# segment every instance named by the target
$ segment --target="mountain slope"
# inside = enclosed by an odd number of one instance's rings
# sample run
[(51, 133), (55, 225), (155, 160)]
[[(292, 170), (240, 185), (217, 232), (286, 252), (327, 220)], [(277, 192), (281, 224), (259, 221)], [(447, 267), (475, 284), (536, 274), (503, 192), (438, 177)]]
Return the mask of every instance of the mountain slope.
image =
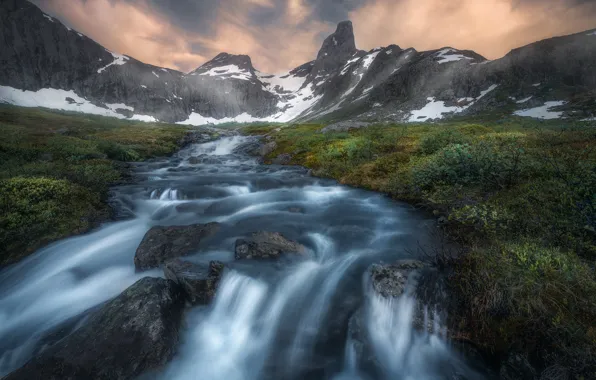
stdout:
[(544, 118), (573, 116), (581, 118), (594, 118), (596, 106), (596, 35), (593, 31), (541, 41), (514, 50), (501, 59), (489, 61), (472, 51), (462, 51), (450, 47), (423, 52), (392, 45), (366, 52), (357, 49), (351, 21), (340, 22), (335, 32), (326, 38), (315, 60), (280, 75), (270, 75), (256, 70), (249, 56), (222, 53), (188, 74), (146, 64), (127, 56), (111, 52), (87, 37), (69, 28), (25, 0), (3, 0), (0, 5), (0, 102), (29, 106), (41, 106), (151, 121), (157, 120), (193, 124), (260, 121), (283, 122), (295, 120), (357, 118), (404, 121), (426, 121), (454, 114), (474, 114), (496, 110)]

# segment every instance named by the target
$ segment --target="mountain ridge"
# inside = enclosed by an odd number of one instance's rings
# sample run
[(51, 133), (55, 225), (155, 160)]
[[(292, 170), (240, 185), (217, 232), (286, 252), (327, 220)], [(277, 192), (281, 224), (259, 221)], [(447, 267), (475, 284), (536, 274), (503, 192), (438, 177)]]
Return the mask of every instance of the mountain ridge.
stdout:
[(357, 49), (351, 21), (340, 21), (335, 31), (325, 39), (315, 59), (283, 74), (265, 74), (256, 69), (248, 55), (221, 53), (188, 73), (147, 64), (127, 55), (112, 52), (43, 12), (33, 4), (24, 0), (4, 0), (0, 5), (5, 10), (0, 17), (2, 49), (0, 60), (5, 63), (0, 70), (0, 102), (29, 106), (35, 105), (150, 121), (163, 121), (193, 124), (206, 123), (266, 121), (281, 122), (316, 119), (339, 119), (348, 115), (353, 118), (400, 121), (428, 121), (456, 114), (472, 114), (501, 110), (524, 116), (523, 111), (542, 108), (549, 102), (557, 102), (553, 110), (536, 111), (539, 118), (568, 117), (593, 118), (596, 98), (592, 89), (596, 87), (596, 35), (593, 30), (543, 40), (514, 49), (501, 58), (490, 61), (474, 51), (448, 47), (420, 52), (412, 48), (404, 49), (394, 44), (365, 51)]

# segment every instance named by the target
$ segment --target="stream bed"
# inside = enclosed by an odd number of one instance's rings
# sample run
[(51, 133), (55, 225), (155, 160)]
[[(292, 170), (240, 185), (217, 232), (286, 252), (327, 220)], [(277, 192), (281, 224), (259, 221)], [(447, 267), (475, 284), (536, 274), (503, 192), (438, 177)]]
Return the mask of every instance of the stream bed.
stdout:
[[(54, 243), (0, 273), (0, 378), (20, 367), (49, 344), (48, 335), (69, 321), (85, 322), (78, 316), (111, 299), (144, 276), (164, 277), (161, 270), (136, 272), (133, 259), (140, 242), (151, 227), (217, 222), (223, 226), (206, 249), (183, 259), (201, 264), (217, 259), (228, 266), (212, 304), (187, 309), (176, 355), (160, 372), (143, 374), (146, 379), (256, 380), (261, 379), (477, 379), (483, 377), (466, 364), (443, 337), (440, 320), (431, 320), (433, 332), (415, 330), (412, 326), (417, 301), (409, 294), (392, 300), (376, 295), (366, 280), (366, 270), (372, 264), (416, 257), (419, 248), (433, 245), (434, 221), (406, 204), (395, 202), (379, 194), (343, 186), (334, 181), (312, 177), (304, 167), (263, 165), (240, 149), (253, 137), (234, 136), (207, 143), (191, 145), (172, 157), (135, 164), (138, 182), (113, 188), (113, 197), (122, 220), (108, 223), (93, 232)], [(283, 257), (279, 260), (234, 260), (235, 240), (256, 231), (278, 232), (308, 248), (306, 258)], [(355, 341), (350, 331), (356, 311), (362, 315), (360, 324), (370, 338), (367, 344), (373, 355), (372, 368), (362, 368), (362, 342)]]

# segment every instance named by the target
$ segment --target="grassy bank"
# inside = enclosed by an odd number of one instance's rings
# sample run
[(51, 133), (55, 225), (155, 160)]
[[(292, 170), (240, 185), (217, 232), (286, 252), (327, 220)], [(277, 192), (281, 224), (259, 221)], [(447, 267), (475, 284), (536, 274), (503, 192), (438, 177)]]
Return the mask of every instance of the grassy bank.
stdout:
[(109, 185), (121, 180), (127, 173), (122, 161), (139, 161), (150, 157), (167, 155), (175, 151), (189, 128), (174, 125), (133, 122), (104, 117), (37, 109), (0, 106), (0, 265), (13, 262), (52, 241), (74, 234), (84, 232), (109, 216), (109, 209), (106, 203)]
[(455, 310), (450, 324), (460, 337), (499, 354), (513, 349), (528, 353), (530, 360), (545, 368), (546, 373), (593, 376), (596, 350), (596, 283), (594, 272), (596, 253), (596, 127), (585, 123), (542, 122), (519, 118), (483, 121), (462, 119), (442, 124), (386, 125), (345, 132), (320, 133), (321, 125), (311, 124), (289, 126), (277, 131), (271, 126), (245, 128), (249, 134), (269, 134), (278, 146), (266, 159), (271, 159), (282, 153), (292, 154), (292, 163), (312, 168), (316, 175), (334, 178), (345, 184), (383, 192), (433, 211), (450, 236), (467, 247), (467, 253), (457, 258), (447, 258), (453, 271), (450, 283), (459, 299), (459, 310)]

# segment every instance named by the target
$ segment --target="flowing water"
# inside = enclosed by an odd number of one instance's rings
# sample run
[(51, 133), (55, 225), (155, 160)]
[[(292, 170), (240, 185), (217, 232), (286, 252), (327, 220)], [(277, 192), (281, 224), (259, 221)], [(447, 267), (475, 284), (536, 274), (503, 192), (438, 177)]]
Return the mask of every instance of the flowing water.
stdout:
[[(187, 313), (178, 354), (164, 370), (157, 374), (147, 374), (147, 378), (221, 380), (276, 379), (451, 379), (457, 373), (469, 379), (479, 378), (459, 358), (441, 336), (438, 321), (434, 333), (418, 332), (411, 327), (416, 301), (408, 294), (397, 300), (387, 300), (374, 294), (363, 280), (365, 270), (371, 263), (411, 257), (419, 245), (431, 244), (432, 222), (405, 205), (393, 202), (378, 194), (341, 186), (334, 181), (312, 178), (304, 168), (261, 165), (237, 149), (252, 138), (235, 136), (186, 148), (171, 158), (138, 164), (136, 169), (142, 181), (113, 189), (119, 215), (129, 216), (126, 220), (110, 223), (87, 235), (66, 239), (48, 246), (23, 261), (0, 272), (0, 377), (15, 369), (52, 342), (52, 332), (60, 328), (84, 323), (84, 312), (114, 297), (143, 276), (163, 276), (160, 270), (136, 273), (133, 264), (134, 252), (148, 229), (155, 225), (179, 225), (217, 221), (224, 225), (208, 248), (186, 258), (197, 263), (219, 260), (230, 263), (212, 305), (194, 308)], [(285, 257), (276, 262), (234, 261), (233, 248), (236, 239), (258, 230), (276, 231), (308, 247), (309, 259)], [(367, 374), (360, 366), (359, 351), (347, 331), (349, 316), (362, 304), (365, 325), (374, 354), (376, 370)]]

